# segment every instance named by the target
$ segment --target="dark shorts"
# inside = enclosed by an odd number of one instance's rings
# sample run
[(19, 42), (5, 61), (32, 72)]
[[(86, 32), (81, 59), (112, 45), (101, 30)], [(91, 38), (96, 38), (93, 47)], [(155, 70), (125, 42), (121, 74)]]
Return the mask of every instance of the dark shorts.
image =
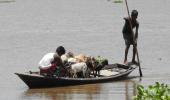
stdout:
[(134, 44), (133, 41), (133, 36), (131, 36), (123, 34), (123, 36), (125, 41), (125, 45), (133, 45)]

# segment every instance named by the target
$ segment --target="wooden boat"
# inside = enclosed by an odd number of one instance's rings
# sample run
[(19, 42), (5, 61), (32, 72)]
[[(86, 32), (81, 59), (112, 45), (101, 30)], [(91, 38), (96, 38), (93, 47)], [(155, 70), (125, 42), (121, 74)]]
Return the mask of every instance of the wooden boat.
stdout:
[(52, 87), (64, 86), (73, 85), (77, 85), (88, 84), (97, 83), (106, 82), (110, 81), (117, 80), (124, 78), (130, 74), (130, 73), (136, 68), (131, 66), (119, 64), (110, 64), (106, 66), (100, 71), (100, 76), (98, 77), (82, 78), (77, 78), (61, 77), (54, 77), (44, 76), (34, 73), (27, 72), (25, 73), (14, 73), (17, 75), (21, 78), (29, 88), (35, 88)]

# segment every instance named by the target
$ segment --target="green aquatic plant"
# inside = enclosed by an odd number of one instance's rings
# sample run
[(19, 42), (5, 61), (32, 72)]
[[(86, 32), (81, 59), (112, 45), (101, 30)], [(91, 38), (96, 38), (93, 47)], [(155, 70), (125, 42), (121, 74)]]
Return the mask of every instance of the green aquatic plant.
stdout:
[(115, 0), (112, 2), (117, 3), (123, 3), (123, 0)]
[(149, 87), (145, 89), (142, 85), (138, 85), (137, 88), (138, 93), (134, 98), (134, 100), (170, 100), (170, 88), (169, 86), (164, 84), (165, 83), (160, 84), (159, 82), (156, 82), (155, 85), (153, 85), (147, 86)]
[(16, 0), (0, 0), (0, 3), (5, 3), (16, 2)]

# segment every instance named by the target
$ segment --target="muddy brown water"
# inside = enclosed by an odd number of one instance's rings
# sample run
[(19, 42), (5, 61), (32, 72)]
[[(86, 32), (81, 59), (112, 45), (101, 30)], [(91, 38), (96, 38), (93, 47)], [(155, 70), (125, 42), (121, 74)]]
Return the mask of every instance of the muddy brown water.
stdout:
[[(24, 72), (30, 70), (37, 70), (37, 64), (43, 55), (46, 53), (55, 51), (57, 46), (62, 45), (69, 51), (71, 51), (77, 54), (81, 53), (93, 56), (97, 56), (99, 55), (108, 58), (110, 63), (122, 63), (124, 55), (124, 41), (121, 33), (124, 22), (123, 17), (127, 17), (125, 3), (115, 3), (111, 0), (37, 0), (13, 0), (5, 2), (5, 0), (0, 0), (0, 65), (1, 63), (0, 72), (0, 99), (3, 100), (105, 100), (132, 100), (132, 98), (136, 93), (135, 87), (139, 84), (145, 85), (145, 87), (156, 82), (170, 84), (170, 32), (170, 0), (128, 0), (130, 10), (135, 9), (139, 11), (138, 19), (140, 23), (139, 33), (138, 48), (142, 70), (144, 77), (140, 78), (138, 69), (131, 73), (128, 79), (119, 81), (96, 84), (53, 88), (37, 89), (30, 89), (13, 73), (18, 72)], [(130, 49), (128, 59), (130, 62), (132, 53), (132, 49)]]

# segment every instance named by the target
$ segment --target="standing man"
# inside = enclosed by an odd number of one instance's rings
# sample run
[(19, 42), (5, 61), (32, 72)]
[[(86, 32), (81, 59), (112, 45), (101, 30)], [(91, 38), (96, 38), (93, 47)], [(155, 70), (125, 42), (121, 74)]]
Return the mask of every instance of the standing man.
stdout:
[[(136, 10), (132, 10), (131, 14), (131, 18), (124, 18), (125, 22), (122, 33), (123, 33), (123, 35), (125, 42), (126, 47), (125, 49), (125, 53), (124, 64), (127, 64), (128, 63), (127, 58), (130, 45), (133, 45), (133, 52), (132, 63), (137, 64), (136, 60), (135, 62), (135, 57), (137, 49), (137, 44), (138, 32), (139, 24), (137, 20), (136, 20), (138, 16), (138, 11)], [(133, 37), (133, 31), (134, 27), (135, 29), (134, 40)], [(132, 24), (132, 29), (131, 27)]]

